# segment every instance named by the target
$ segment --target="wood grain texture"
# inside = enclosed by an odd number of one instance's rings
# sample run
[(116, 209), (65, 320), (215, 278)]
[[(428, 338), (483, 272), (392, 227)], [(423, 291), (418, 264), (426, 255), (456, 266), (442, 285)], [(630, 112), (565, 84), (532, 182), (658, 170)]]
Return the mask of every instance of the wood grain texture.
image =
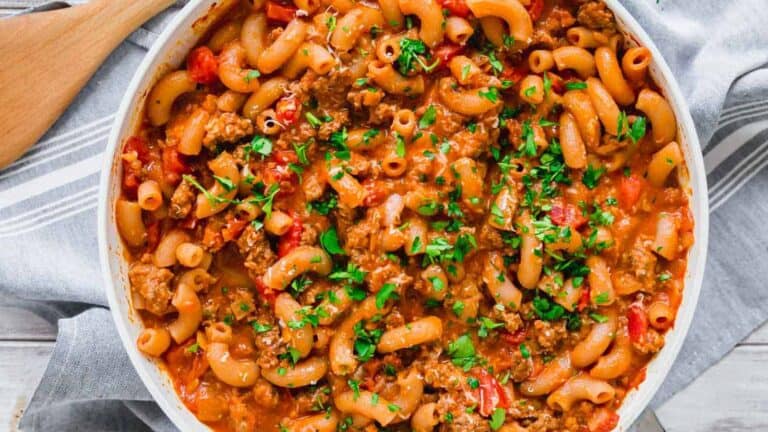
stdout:
[(31, 397), (44, 371), (53, 348), (53, 342), (0, 342), (0, 430), (16, 431), (18, 422), (25, 406)]
[(15, 66), (0, 68), (0, 99), (3, 103), (3, 108), (0, 112), (0, 133), (3, 137), (3, 142), (0, 146), (0, 168), (9, 164), (34, 144), (61, 114), (112, 50), (142, 23), (174, 2), (174, 0), (92, 0), (87, 4), (56, 10), (12, 17), (0, 20), (0, 56), (5, 63)]
[(0, 306), (0, 341), (55, 341), (57, 332), (55, 324), (28, 310), (17, 307), (5, 306)]

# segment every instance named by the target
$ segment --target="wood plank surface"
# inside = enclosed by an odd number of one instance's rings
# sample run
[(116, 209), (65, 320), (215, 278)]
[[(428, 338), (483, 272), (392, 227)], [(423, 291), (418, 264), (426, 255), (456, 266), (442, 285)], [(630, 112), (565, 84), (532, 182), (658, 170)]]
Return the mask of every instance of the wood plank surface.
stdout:
[(33, 341), (35, 342), (1, 341), (0, 346), (0, 430), (16, 431), (18, 422), (25, 406), (31, 397), (44, 371), (53, 348), (53, 342)]

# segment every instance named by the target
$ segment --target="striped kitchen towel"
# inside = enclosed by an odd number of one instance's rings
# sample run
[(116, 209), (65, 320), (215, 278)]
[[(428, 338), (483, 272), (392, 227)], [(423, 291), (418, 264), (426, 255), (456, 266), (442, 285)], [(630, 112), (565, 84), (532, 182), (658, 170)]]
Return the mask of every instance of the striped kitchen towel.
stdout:
[[(165, 12), (135, 33), (110, 56), (65, 114), (30, 152), (0, 173), (0, 301), (46, 311), (44, 315), (59, 318), (59, 335), (51, 360), (21, 422), (24, 430), (174, 430), (142, 385), (123, 350), (105, 303), (97, 255), (96, 224), (97, 184), (106, 141), (119, 101), (148, 46), (178, 8)], [(625, 0), (625, 4), (659, 46), (688, 99), (704, 149), (712, 209), (710, 249), (704, 286), (694, 323), (679, 358), (653, 403), (656, 407), (712, 365), (768, 317), (768, 267), (761, 262), (768, 239), (768, 199), (768, 98), (768, 11), (763, 0), (740, 0), (724, 3), (719, 0)]]

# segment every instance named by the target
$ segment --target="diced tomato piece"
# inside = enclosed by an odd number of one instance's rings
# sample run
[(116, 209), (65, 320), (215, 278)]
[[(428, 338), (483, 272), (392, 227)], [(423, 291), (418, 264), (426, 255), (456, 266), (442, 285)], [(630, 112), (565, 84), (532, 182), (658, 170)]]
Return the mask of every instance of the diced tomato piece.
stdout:
[(439, 0), (439, 1), (443, 8), (449, 10), (450, 14), (455, 16), (464, 18), (469, 15), (470, 11), (464, 0)]
[(548, 71), (547, 76), (551, 83), (551, 89), (554, 93), (561, 94), (565, 91), (565, 83), (563, 79), (559, 75), (549, 72)]
[(278, 122), (287, 127), (295, 123), (299, 116), (300, 106), (297, 98), (293, 96), (284, 97), (277, 102), (276, 107), (276, 115)]
[(484, 416), (490, 416), (496, 408), (509, 408), (510, 404), (510, 399), (506, 391), (496, 379), (484, 369), (480, 369), (479, 375), (477, 378), (479, 382), (479, 413)]
[(278, 184), (280, 188), (277, 197), (283, 197), (289, 195), (293, 192), (297, 182), (297, 176), (295, 172), (290, 169), (289, 164), (298, 162), (297, 154), (292, 150), (277, 150), (272, 153), (271, 158), (266, 168), (262, 172), (262, 180), (265, 185), (265, 191), (269, 189), (272, 184)]
[(199, 346), (196, 352), (190, 352), (189, 349), (196, 341), (195, 337), (191, 337), (181, 344), (174, 347), (167, 351), (164, 356), (166, 361), (170, 368), (182, 372), (186, 372), (180, 375), (185, 385), (190, 385), (194, 381), (198, 379), (205, 373), (209, 366), (206, 356), (202, 348)]
[(205, 84), (213, 84), (218, 78), (218, 62), (213, 52), (206, 46), (199, 46), (190, 53), (187, 59), (187, 70), (192, 80), (198, 83)]
[(589, 432), (611, 432), (618, 424), (620, 418), (618, 414), (610, 410), (602, 409), (595, 412), (593, 419), (589, 423)]
[(181, 175), (190, 172), (189, 168), (184, 160), (182, 155), (179, 153), (175, 147), (170, 146), (163, 149), (162, 158), (162, 166), (166, 181), (170, 184), (176, 185), (181, 179)]
[(296, 13), (298, 9), (292, 6), (283, 5), (274, 1), (267, 1), (266, 6), (266, 10), (267, 18), (271, 20), (286, 23), (290, 22), (294, 18)]
[(277, 150), (272, 153), (272, 158), (278, 163), (286, 165), (290, 163), (295, 163), (299, 160), (295, 152), (291, 150)]
[(524, 328), (522, 328), (513, 333), (510, 333), (505, 331), (501, 333), (501, 338), (506, 342), (512, 345), (516, 346), (523, 342), (527, 335), (527, 330)]
[(221, 233), (222, 237), (225, 242), (231, 241), (237, 239), (248, 224), (248, 221), (243, 220), (233, 217), (229, 220), (228, 220)]
[(185, 229), (192, 230), (196, 228), (198, 220), (195, 216), (194, 211), (190, 211), (190, 212), (187, 217), (178, 224), (179, 227)]
[(648, 368), (644, 367), (638, 371), (632, 376), (630, 378), (626, 388), (630, 389), (637, 388), (645, 380)]
[(281, 237), (278, 243), (278, 257), (282, 257), (288, 254), (292, 250), (299, 246), (303, 230), (303, 223), (300, 216), (295, 212), (291, 212), (291, 216), (294, 221), (288, 231)]
[(630, 176), (622, 176), (619, 185), (619, 196), (618, 198), (621, 208), (627, 211), (631, 210), (638, 201), (645, 186), (645, 182), (643, 178), (635, 174), (631, 174)]
[(557, 199), (553, 201), (549, 215), (553, 223), (559, 226), (568, 226), (575, 229), (578, 229), (587, 222), (587, 218), (582, 213), (578, 207), (572, 204), (563, 202), (563, 200)]
[(160, 220), (155, 220), (147, 226), (147, 243), (148, 251), (154, 251), (159, 243), (160, 237)]
[(632, 304), (627, 310), (628, 330), (631, 342), (640, 342), (644, 337), (648, 328), (648, 319), (646, 313), (640, 305), (636, 304)]
[(452, 58), (464, 51), (465, 47), (460, 45), (449, 43), (443, 43), (435, 48), (433, 52), (433, 58), (439, 59), (441, 67), (446, 67)]
[(692, 232), (694, 228), (694, 221), (691, 214), (690, 210), (686, 208), (682, 208), (679, 220), (680, 222), (680, 232)]
[(123, 176), (123, 180), (122, 185), (124, 191), (129, 198), (134, 198), (137, 193), (138, 187), (141, 181), (137, 174), (132, 171), (126, 170)]
[(514, 84), (516, 84), (522, 80), (528, 74), (528, 70), (527, 66), (523, 65), (524, 66), (513, 67), (507, 64), (506, 64), (500, 75), (502, 79), (510, 81)]
[(539, 19), (543, 11), (544, 5), (544, 0), (532, 0), (527, 8), (532, 21), (535, 21)]
[(591, 289), (589, 285), (583, 286), (582, 293), (577, 306), (577, 311), (581, 312), (589, 306), (591, 301)]
[(143, 163), (149, 162), (150, 158), (150, 152), (147, 141), (142, 138), (135, 136), (130, 136), (126, 141), (123, 151), (124, 154), (136, 152), (138, 159)]
[(366, 195), (363, 201), (363, 205), (367, 207), (374, 207), (383, 203), (384, 199), (388, 196), (389, 192), (383, 183), (375, 180), (367, 179), (362, 182), (362, 185), (366, 191)]
[(260, 277), (253, 280), (257, 291), (262, 299), (268, 303), (274, 305), (277, 294), (275, 291), (265, 285)]
[[(123, 191), (131, 198), (135, 198), (138, 187), (141, 182), (141, 169), (135, 168), (134, 161), (123, 159), (123, 164), (124, 172), (122, 182)], [(134, 152), (137, 160), (143, 165), (150, 161), (150, 153), (148, 145), (143, 138), (132, 136), (127, 139), (123, 149), (123, 154), (128, 155)]]

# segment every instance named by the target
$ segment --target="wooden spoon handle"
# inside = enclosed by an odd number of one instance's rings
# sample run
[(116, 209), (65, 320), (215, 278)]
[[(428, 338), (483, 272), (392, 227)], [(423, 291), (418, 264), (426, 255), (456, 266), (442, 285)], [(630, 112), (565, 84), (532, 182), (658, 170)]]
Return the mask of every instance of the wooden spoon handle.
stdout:
[(3, 65), (0, 69), (0, 155), (0, 169), (13, 162), (37, 141), (63, 112), (97, 69), (120, 42), (145, 21), (172, 4), (175, 0), (93, 0), (83, 5), (0, 20), (0, 57)]

